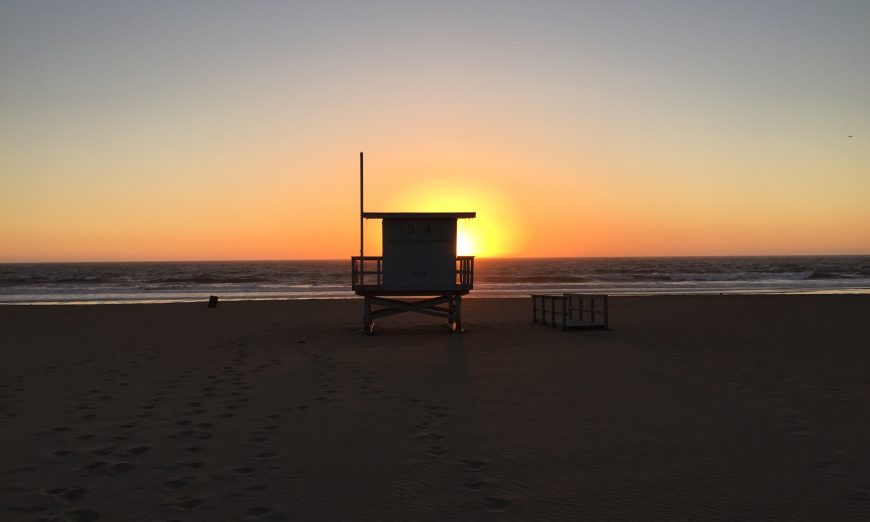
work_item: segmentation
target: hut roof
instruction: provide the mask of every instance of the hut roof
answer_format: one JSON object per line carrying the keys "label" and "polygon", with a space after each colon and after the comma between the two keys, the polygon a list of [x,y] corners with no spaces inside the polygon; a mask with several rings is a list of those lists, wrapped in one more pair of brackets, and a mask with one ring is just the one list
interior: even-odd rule
{"label": "hut roof", "polygon": [[362,217],[368,219],[467,219],[476,217],[476,212],[363,212]]}

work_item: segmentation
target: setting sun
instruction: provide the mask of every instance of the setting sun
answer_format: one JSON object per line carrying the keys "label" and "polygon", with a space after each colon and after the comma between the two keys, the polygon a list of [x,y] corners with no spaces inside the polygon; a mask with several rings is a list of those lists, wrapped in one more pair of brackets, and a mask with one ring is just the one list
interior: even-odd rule
{"label": "setting sun", "polygon": [[479,255],[479,251],[477,247],[477,242],[476,238],[468,225],[464,224],[469,220],[458,220],[457,241],[457,256],[475,256]]}
{"label": "setting sun", "polygon": [[[515,254],[521,250],[525,239],[525,232],[519,217],[514,211],[512,201],[500,190],[478,184],[470,184],[466,181],[447,179],[443,184],[444,188],[426,189],[421,185],[409,184],[400,191],[392,193],[389,199],[375,204],[394,210],[412,209],[418,212],[461,212],[470,211],[478,213],[476,219],[459,219],[457,229],[457,255],[471,255],[479,257],[499,257]],[[461,192],[448,187],[462,187]],[[372,185],[378,184],[378,180],[372,179]]]}

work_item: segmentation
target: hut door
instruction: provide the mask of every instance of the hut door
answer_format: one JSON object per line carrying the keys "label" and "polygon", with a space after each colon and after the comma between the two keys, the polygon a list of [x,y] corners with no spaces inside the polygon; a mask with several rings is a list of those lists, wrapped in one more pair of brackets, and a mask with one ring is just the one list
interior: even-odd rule
{"label": "hut door", "polygon": [[383,225],[384,289],[429,291],[436,290],[449,290],[455,286],[456,241],[456,220],[420,219],[385,219]]}

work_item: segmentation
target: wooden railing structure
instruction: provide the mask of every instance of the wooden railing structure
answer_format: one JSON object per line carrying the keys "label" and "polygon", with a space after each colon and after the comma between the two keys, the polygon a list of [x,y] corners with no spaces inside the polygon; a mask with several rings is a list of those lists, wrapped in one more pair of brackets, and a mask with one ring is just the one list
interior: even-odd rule
{"label": "wooden railing structure", "polygon": [[[383,256],[354,256],[351,258],[352,264],[352,287],[353,291],[362,290],[378,290],[383,288]],[[473,289],[474,275],[474,256],[456,256],[456,288],[436,289],[442,291],[454,290],[461,291],[468,291]]]}
{"label": "wooden railing structure", "polygon": [[[380,288],[383,283],[383,256],[367,256],[363,257],[355,256],[352,259],[352,288],[354,291],[364,288]],[[375,266],[375,270],[365,270],[373,265]]]}
{"label": "wooden railing structure", "polygon": [[474,256],[459,256],[456,258],[457,264],[456,281],[458,286],[463,289],[471,290],[473,288],[474,272]]}
{"label": "wooden railing structure", "polygon": [[564,330],[573,329],[609,329],[608,304],[608,295],[565,293],[560,295],[546,294],[532,294],[533,322],[547,325]]}

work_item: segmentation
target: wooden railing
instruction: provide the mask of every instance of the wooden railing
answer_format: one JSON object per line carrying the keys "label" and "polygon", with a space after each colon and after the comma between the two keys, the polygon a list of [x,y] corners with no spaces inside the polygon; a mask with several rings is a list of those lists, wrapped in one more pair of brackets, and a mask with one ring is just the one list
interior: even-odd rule
{"label": "wooden railing", "polygon": [[[383,256],[366,256],[362,259],[359,255],[352,257],[352,290],[364,287],[380,287],[383,283]],[[375,269],[371,270],[373,264]]]}
{"label": "wooden railing", "polygon": [[474,256],[459,256],[455,259],[457,263],[456,274],[457,285],[470,290],[473,288],[474,272]]}
{"label": "wooden railing", "polygon": [[[383,275],[383,256],[367,256],[363,258],[355,255],[352,259],[352,290],[381,288],[384,284]],[[473,289],[474,273],[474,256],[457,256],[456,261],[456,290],[469,290]]]}
{"label": "wooden railing", "polygon": [[536,294],[531,295],[532,300],[533,322],[560,328],[564,330],[576,328],[594,328],[609,329],[608,295],[600,295],[565,293],[560,295]]}

